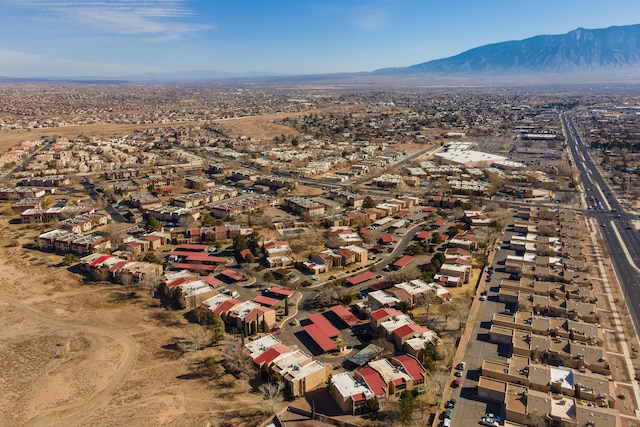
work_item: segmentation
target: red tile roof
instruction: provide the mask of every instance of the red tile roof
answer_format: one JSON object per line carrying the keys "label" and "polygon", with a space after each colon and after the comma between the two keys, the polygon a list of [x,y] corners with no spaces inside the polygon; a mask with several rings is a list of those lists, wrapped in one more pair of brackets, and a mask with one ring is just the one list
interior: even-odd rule
{"label": "red tile roof", "polygon": [[197,270],[208,271],[214,271],[218,266],[214,264],[208,264],[186,263],[177,263],[174,267],[175,269],[179,269],[180,270],[185,269],[191,271]]}
{"label": "red tile roof", "polygon": [[227,257],[212,256],[206,253],[191,253],[186,256],[185,261],[204,261],[208,262],[221,264],[227,261]]}
{"label": "red tile roof", "polygon": [[195,277],[190,276],[188,277],[182,277],[166,284],[167,288],[174,288],[186,283],[188,283],[197,280]]}
{"label": "red tile roof", "polygon": [[369,288],[366,289],[373,291],[379,290],[383,290],[391,287],[392,283],[383,280],[373,284],[367,287]]}
{"label": "red tile roof", "polygon": [[325,352],[337,349],[337,345],[330,337],[326,335],[318,325],[313,323],[302,327],[305,331],[318,346]]}
{"label": "red tile roof", "polygon": [[291,352],[291,349],[284,345],[277,345],[270,348],[255,358],[254,361],[256,364],[261,365],[265,364],[268,365],[277,357],[284,354]]}
{"label": "red tile roof", "polygon": [[410,294],[404,289],[395,287],[390,287],[392,288],[389,288],[388,292],[393,294],[394,295],[399,299],[404,302],[411,304],[413,300]]}
{"label": "red tile roof", "polygon": [[415,324],[409,324],[401,327],[392,332],[393,334],[399,336],[397,337],[403,338],[407,336],[411,336],[417,333],[424,332],[430,332],[430,330],[423,326]]}
{"label": "red tile roof", "polygon": [[226,277],[235,281],[238,281],[244,279],[244,275],[241,273],[231,269],[224,269],[220,274]]}
{"label": "red tile roof", "polygon": [[272,241],[274,242],[269,242],[264,244],[263,247],[266,249],[276,246],[288,246],[286,242],[278,241]]}
{"label": "red tile roof", "polygon": [[268,292],[283,296],[288,297],[294,294],[296,290],[287,289],[283,287],[279,286],[273,286],[268,289]]}
{"label": "red tile roof", "polygon": [[425,380],[425,370],[424,368],[417,359],[409,355],[404,354],[392,358],[399,362],[405,369],[408,374],[412,377],[414,381],[419,380]]}
{"label": "red tile roof", "polygon": [[381,375],[375,370],[368,366],[363,368],[356,371],[364,380],[369,388],[371,389],[375,396],[385,395],[386,391],[387,385]]}
{"label": "red tile roof", "polygon": [[395,262],[393,264],[394,267],[400,268],[404,267],[416,258],[410,255],[405,255],[399,259]]}
{"label": "red tile roof", "polygon": [[367,271],[358,275],[351,277],[347,279],[347,282],[352,285],[356,285],[364,282],[373,278],[377,277],[377,273]]}
{"label": "red tile roof", "polygon": [[259,306],[254,309],[248,314],[245,316],[243,320],[248,323],[253,322],[253,321],[258,322],[262,320],[264,315],[269,311],[273,311],[271,308],[267,307]]}
{"label": "red tile roof", "polygon": [[362,401],[366,400],[366,395],[363,393],[359,393],[352,396],[351,396],[353,401],[356,402]]}
{"label": "red tile roof", "polygon": [[94,267],[101,264],[105,261],[114,257],[111,255],[104,255],[99,257],[89,264],[92,267]]}
{"label": "red tile roof", "polygon": [[121,261],[109,268],[109,272],[112,273],[117,271],[124,267],[126,265],[130,263],[130,261],[128,261],[124,260],[126,261]]}
{"label": "red tile roof", "polygon": [[214,313],[220,315],[224,314],[228,312],[234,307],[237,305],[242,303],[242,301],[235,299],[230,299],[223,302],[217,307],[213,310],[211,311]]}
{"label": "red tile roof", "polygon": [[427,239],[430,237],[431,233],[430,231],[424,230],[417,233],[416,238],[419,239]]}
{"label": "red tile roof", "polygon": [[268,307],[272,307],[273,306],[280,302],[280,300],[273,298],[267,297],[262,295],[258,295],[252,299],[252,301],[262,305],[264,305]]}
{"label": "red tile roof", "polygon": [[331,338],[339,336],[340,334],[339,330],[332,325],[321,313],[314,313],[308,315],[308,319],[316,325],[321,328],[324,334]]}
{"label": "red tile roof", "polygon": [[336,305],[329,308],[337,315],[337,316],[349,326],[352,326],[359,323],[359,319],[353,314],[345,307],[341,305]]}
{"label": "red tile roof", "polygon": [[204,276],[206,277],[202,277],[202,280],[209,285],[213,287],[215,287],[221,285],[223,282],[216,278],[212,276]]}
{"label": "red tile roof", "polygon": [[390,234],[386,233],[381,235],[381,241],[384,243],[391,243],[393,240],[392,236]]}
{"label": "red tile roof", "polygon": [[389,317],[395,315],[400,315],[404,314],[400,311],[392,308],[384,308],[372,312],[370,313],[370,317],[375,320],[378,321],[386,317]]}

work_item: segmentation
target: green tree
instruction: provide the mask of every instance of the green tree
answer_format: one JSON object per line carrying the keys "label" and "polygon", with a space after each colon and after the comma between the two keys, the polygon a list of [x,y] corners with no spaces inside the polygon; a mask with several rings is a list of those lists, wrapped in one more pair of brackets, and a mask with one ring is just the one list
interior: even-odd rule
{"label": "green tree", "polygon": [[225,325],[220,315],[213,312],[209,322],[208,328],[213,332],[212,340],[215,344],[223,340],[225,335]]}
{"label": "green tree", "polygon": [[372,198],[370,196],[366,196],[364,200],[363,201],[362,207],[365,208],[374,208],[376,205]]}
{"label": "green tree", "polygon": [[215,357],[209,356],[204,359],[202,363],[202,369],[204,373],[215,379],[221,377],[224,372],[224,368],[222,367],[220,363]]}
{"label": "green tree", "polygon": [[380,407],[380,405],[378,399],[374,397],[371,398],[366,400],[365,403],[365,409],[370,413],[375,413],[379,411]]}
{"label": "green tree", "polygon": [[146,232],[151,232],[160,231],[162,230],[162,226],[161,222],[157,219],[153,217],[152,217],[148,219],[146,224],[144,228]]}
{"label": "green tree", "polygon": [[287,287],[290,285],[290,281],[286,275],[283,275],[279,281],[279,285],[283,287]]}
{"label": "green tree", "polygon": [[260,246],[260,242],[259,244],[261,238],[260,234],[255,231],[254,231],[248,236],[247,241],[247,247],[251,250],[253,254],[257,254]]}
{"label": "green tree", "polygon": [[161,264],[162,264],[161,260],[153,253],[150,252],[150,253],[145,254],[145,255],[142,260],[142,261],[150,263]]}
{"label": "green tree", "polygon": [[248,248],[247,238],[246,237],[239,234],[233,237],[233,247],[234,251],[238,251],[239,252],[243,250]]}
{"label": "green tree", "polygon": [[214,217],[210,214],[208,212],[204,212],[200,218],[200,219],[202,226],[207,227],[211,227],[216,225],[216,221]]}
{"label": "green tree", "polygon": [[403,426],[408,426],[412,424],[412,420],[414,405],[414,397],[411,391],[406,390],[401,393],[400,404],[400,421]]}
{"label": "green tree", "polygon": [[438,245],[438,244],[442,243],[442,238],[439,232],[435,231],[434,231],[431,236],[431,243]]}
{"label": "green tree", "polygon": [[67,253],[63,258],[62,263],[65,265],[69,266],[79,262],[79,257],[74,254],[70,253]]}
{"label": "green tree", "polygon": [[275,281],[275,277],[272,271],[270,270],[268,270],[265,274],[264,272],[263,279],[268,283],[272,283]]}

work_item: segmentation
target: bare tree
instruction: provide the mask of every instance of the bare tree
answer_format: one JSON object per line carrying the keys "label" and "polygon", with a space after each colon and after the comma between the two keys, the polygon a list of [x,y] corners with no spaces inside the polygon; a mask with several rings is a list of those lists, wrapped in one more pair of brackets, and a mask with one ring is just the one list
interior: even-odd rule
{"label": "bare tree", "polygon": [[446,382],[449,377],[449,371],[441,370],[437,370],[431,374],[427,376],[425,383],[426,390],[431,390],[438,403],[442,396]]}
{"label": "bare tree", "polygon": [[259,388],[266,406],[271,413],[275,414],[279,411],[283,398],[284,383],[280,381],[261,384]]}
{"label": "bare tree", "polygon": [[160,278],[153,275],[146,274],[141,277],[139,282],[140,286],[145,289],[149,290],[151,297],[155,296],[157,290],[160,284]]}
{"label": "bare tree", "polygon": [[470,302],[464,299],[455,299],[451,304],[453,311],[453,313],[458,321],[458,330],[463,330],[466,324],[466,320],[468,317],[470,310]]}
{"label": "bare tree", "polygon": [[382,357],[392,357],[395,351],[395,347],[393,343],[382,337],[381,338],[377,338],[373,343],[379,347],[381,347],[383,350],[381,354]]}
{"label": "bare tree", "polygon": [[203,327],[198,325],[194,325],[193,327],[188,328],[185,332],[184,340],[178,346],[185,350],[197,351],[203,348],[203,346],[206,340],[206,331]]}
{"label": "bare tree", "polygon": [[237,378],[247,380],[251,378],[255,375],[254,361],[243,352],[243,348],[238,341],[226,340],[222,347],[222,353],[224,358],[223,365],[227,371],[237,377]]}
{"label": "bare tree", "polygon": [[441,304],[443,300],[434,292],[426,292],[421,295],[419,302],[419,304],[426,308],[426,317],[429,318],[430,309],[432,305]]}

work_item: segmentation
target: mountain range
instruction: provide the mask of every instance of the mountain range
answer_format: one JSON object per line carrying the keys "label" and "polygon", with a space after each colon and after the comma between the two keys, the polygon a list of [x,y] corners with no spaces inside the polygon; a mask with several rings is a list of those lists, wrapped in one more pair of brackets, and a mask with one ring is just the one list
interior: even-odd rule
{"label": "mountain range", "polygon": [[624,26],[614,26],[602,29],[589,29],[579,28],[562,35],[541,35],[517,41],[508,41],[476,47],[451,57],[429,61],[406,67],[384,68],[372,72],[305,75],[296,76],[265,72],[229,73],[214,71],[189,71],[166,73],[153,73],[113,77],[85,76],[26,78],[0,77],[0,82],[45,82],[49,81],[106,84],[134,82],[206,82],[223,81],[227,84],[232,81],[259,81],[264,84],[271,82],[342,81],[387,77],[396,84],[401,83],[398,76],[406,76],[406,83],[411,83],[409,77],[435,79],[458,82],[462,79],[504,79],[508,76],[515,78],[514,82],[527,78],[538,79],[542,76],[546,81],[554,77],[572,81],[577,77],[582,80],[589,78],[604,82],[613,80],[640,81],[640,24]]}
{"label": "mountain range", "polygon": [[387,68],[375,70],[373,74],[507,74],[530,73],[558,73],[605,70],[621,70],[640,66],[640,24],[625,26],[614,26],[602,29],[588,29],[580,28],[561,35],[541,35],[518,41],[509,41],[477,47],[448,58],[434,60],[402,68]]}

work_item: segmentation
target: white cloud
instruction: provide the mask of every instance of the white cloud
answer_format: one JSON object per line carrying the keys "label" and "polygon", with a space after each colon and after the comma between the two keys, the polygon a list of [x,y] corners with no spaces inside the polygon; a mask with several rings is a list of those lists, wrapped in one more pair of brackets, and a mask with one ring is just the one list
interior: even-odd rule
{"label": "white cloud", "polygon": [[6,50],[0,50],[0,76],[7,77],[58,77],[81,76],[115,76],[129,73],[140,70],[129,69],[125,66],[117,64],[99,63],[86,62],[53,58],[42,55]]}
{"label": "white cloud", "polygon": [[16,7],[22,7],[55,13],[70,22],[82,24],[86,26],[98,28],[104,31],[120,34],[135,35],[152,35],[161,40],[165,40],[169,38],[178,38],[187,33],[214,28],[212,25],[195,24],[187,22],[188,18],[193,16],[193,12],[185,5],[186,0],[59,0],[0,0],[0,3],[10,4]]}
{"label": "white cloud", "polygon": [[388,27],[392,14],[390,10],[378,7],[372,7],[368,8],[359,8],[355,14],[355,23],[356,27],[366,30],[371,30],[376,31]]}

